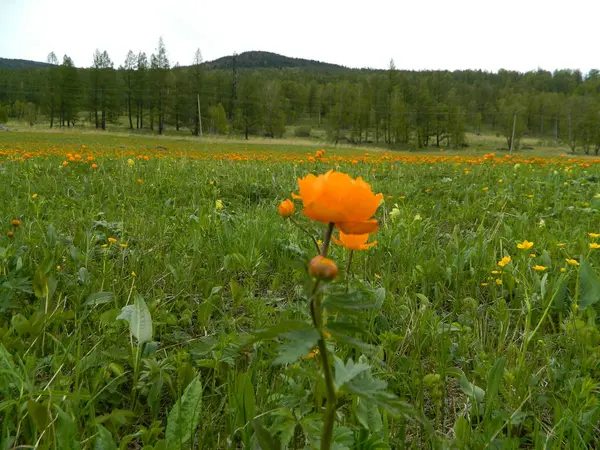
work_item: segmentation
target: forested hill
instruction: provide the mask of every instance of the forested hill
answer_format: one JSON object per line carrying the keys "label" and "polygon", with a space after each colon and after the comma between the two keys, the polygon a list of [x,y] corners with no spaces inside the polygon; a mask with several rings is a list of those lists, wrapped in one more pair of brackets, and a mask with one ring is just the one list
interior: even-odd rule
{"label": "forested hill", "polygon": [[305,69],[309,71],[324,72],[341,72],[351,70],[343,66],[312,60],[289,57],[275,53],[260,51],[248,51],[237,55],[227,56],[216,59],[216,60],[204,63],[204,66],[208,69],[231,69],[235,66],[241,69],[250,69],[273,68],[279,69],[286,68],[296,68]]}
{"label": "forested hill", "polygon": [[28,69],[45,68],[51,65],[47,63],[28,60],[3,58],[0,57],[0,69]]}

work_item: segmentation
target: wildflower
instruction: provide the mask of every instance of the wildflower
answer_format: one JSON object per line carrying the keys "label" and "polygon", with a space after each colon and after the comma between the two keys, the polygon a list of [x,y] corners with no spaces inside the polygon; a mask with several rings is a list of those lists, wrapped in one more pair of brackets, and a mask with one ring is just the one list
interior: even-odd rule
{"label": "wildflower", "polygon": [[493,270],[492,269],[491,274],[496,275],[501,273],[501,272],[497,270]]}
{"label": "wildflower", "polygon": [[596,233],[588,233],[588,236],[592,238],[599,238],[600,236],[600,234]]}
{"label": "wildflower", "polygon": [[137,275],[135,271],[132,271],[131,274],[132,277],[137,277]]}
{"label": "wildflower", "polygon": [[137,183],[140,184],[144,183],[143,182],[143,180],[141,179],[137,179]]}
{"label": "wildflower", "polygon": [[389,215],[392,220],[394,220],[398,218],[401,214],[401,213],[398,207],[394,207],[390,212]]}
{"label": "wildflower", "polygon": [[68,161],[63,161],[62,163],[62,167],[66,167],[69,163]]}
{"label": "wildflower", "polygon": [[417,213],[414,217],[415,222],[416,221],[420,221],[422,220],[422,216],[421,215]]}
{"label": "wildflower", "polygon": [[7,233],[7,237],[10,238],[14,238],[14,232],[12,231],[8,231]]}
{"label": "wildflower", "polygon": [[545,227],[545,221],[542,217],[538,223],[538,227],[542,228]]}
{"label": "wildflower", "polygon": [[95,163],[91,165],[92,170],[93,169],[97,169],[98,167],[99,166]]}
{"label": "wildflower", "polygon": [[377,244],[377,240],[367,244],[367,240],[369,239],[369,234],[360,234],[362,235],[354,234],[346,234],[340,231],[340,240],[333,236],[334,241],[337,245],[345,247],[351,250],[365,250]]}
{"label": "wildflower", "polygon": [[16,228],[20,227],[22,223],[21,222],[19,219],[14,219],[11,221],[11,225],[15,228]]}
{"label": "wildflower", "polygon": [[495,281],[497,285],[501,286],[503,283],[502,279],[498,278]]}
{"label": "wildflower", "polygon": [[590,243],[589,246],[590,249],[600,249],[600,244],[599,244],[595,242],[594,243]]}
{"label": "wildflower", "polygon": [[522,165],[518,163],[514,165],[513,168],[515,170],[519,169],[521,166]]}
{"label": "wildflower", "polygon": [[392,195],[388,195],[387,198],[389,200],[393,199],[393,196]]}
{"label": "wildflower", "polygon": [[510,263],[511,261],[511,257],[509,256],[505,256],[499,261],[498,262],[498,266],[503,267]]}
{"label": "wildflower", "polygon": [[489,284],[486,282],[482,282],[481,285],[483,287],[485,287]]}
{"label": "wildflower", "polygon": [[90,162],[94,160],[94,157],[92,156],[88,156],[87,159],[88,162]]}
{"label": "wildflower", "polygon": [[374,274],[375,278],[380,279],[383,277],[379,274],[377,273]]}
{"label": "wildflower", "polygon": [[404,199],[407,197],[404,195],[400,196],[399,195],[399,199],[403,200]]}
{"label": "wildflower", "polygon": [[559,243],[555,245],[560,248],[561,248],[565,246],[565,244],[563,243]]}
{"label": "wildflower", "polygon": [[124,243],[122,243],[118,245],[122,248],[127,248],[128,246],[128,244]]}
{"label": "wildflower", "polygon": [[529,194],[528,193],[527,198],[531,199],[535,197],[534,196],[533,194]]}
{"label": "wildflower", "polygon": [[38,196],[37,192],[36,194],[35,192],[32,196],[32,199],[36,199]]}
{"label": "wildflower", "polygon": [[561,273],[565,273],[566,272],[566,268],[562,267],[561,266],[560,271]]}
{"label": "wildflower", "polygon": [[101,247],[104,248],[108,248],[108,244],[102,244]]}
{"label": "wildflower", "polygon": [[107,239],[110,244],[116,243],[117,241],[117,239],[113,237],[108,237],[108,239]]}
{"label": "wildflower", "polygon": [[218,199],[215,203],[215,209],[218,210],[222,210],[224,208],[224,204],[223,204],[222,200]]}
{"label": "wildflower", "polygon": [[432,190],[428,188],[423,191],[428,194],[431,192],[431,191]]}
{"label": "wildflower", "polygon": [[313,277],[323,280],[330,281],[336,278],[338,274],[338,270],[337,266],[333,260],[324,257],[320,255],[318,255],[311,260],[309,264],[309,274]]}
{"label": "wildflower", "polygon": [[488,191],[489,188],[488,187],[484,187],[483,186],[482,191]]}
{"label": "wildflower", "polygon": [[133,168],[135,164],[135,161],[131,158],[127,160],[127,163],[130,168]]}
{"label": "wildflower", "polygon": [[316,357],[319,353],[319,349],[318,348],[314,348],[310,353],[303,357],[303,359],[312,359]]}
{"label": "wildflower", "polygon": [[293,202],[289,199],[286,199],[279,204],[278,209],[279,215],[284,218],[285,218],[289,217],[293,215],[295,211],[295,207]]}
{"label": "wildflower", "polygon": [[540,265],[536,265],[532,267],[533,270],[542,272],[543,271],[547,270],[547,267]]}
{"label": "wildflower", "polygon": [[61,271],[62,269],[62,268],[59,264],[56,268],[57,271]]}
{"label": "wildflower", "polygon": [[536,256],[536,254],[534,253],[530,253],[529,256],[531,258],[535,258]]}
{"label": "wildflower", "polygon": [[517,248],[522,249],[529,249],[533,246],[533,242],[532,242],[525,240],[521,243],[517,244]]}
{"label": "wildflower", "polygon": [[82,144],[81,147],[81,149],[85,150],[87,147],[85,144]]}
{"label": "wildflower", "polygon": [[498,179],[498,183],[503,183],[503,179]]}
{"label": "wildflower", "polygon": [[362,234],[376,232],[379,223],[372,217],[379,206],[383,197],[382,193],[375,195],[372,191],[370,185],[359,177],[355,180],[346,174],[331,170],[325,174],[317,176],[310,174],[304,178],[298,180],[300,195],[295,197],[301,198],[304,206],[303,214],[313,220],[324,223],[334,223],[339,230],[347,234]]}
{"label": "wildflower", "polygon": [[579,262],[578,261],[574,259],[566,258],[566,262],[570,265],[579,265]]}

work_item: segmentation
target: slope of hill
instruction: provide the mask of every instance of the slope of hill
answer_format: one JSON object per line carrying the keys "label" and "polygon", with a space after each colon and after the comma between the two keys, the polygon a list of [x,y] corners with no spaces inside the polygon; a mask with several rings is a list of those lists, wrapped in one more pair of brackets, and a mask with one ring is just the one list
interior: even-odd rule
{"label": "slope of hill", "polygon": [[50,64],[44,62],[30,61],[32,60],[14,59],[4,58],[0,57],[0,69],[24,69],[41,68],[45,68],[50,66]]}
{"label": "slope of hill", "polygon": [[[322,72],[339,72],[352,70],[343,66],[311,60],[289,57],[274,53],[261,51],[249,51],[236,55],[236,67],[243,69],[248,69],[271,68],[279,69],[286,68],[297,68]],[[231,69],[233,66],[234,56],[226,56],[204,63],[206,69]]]}

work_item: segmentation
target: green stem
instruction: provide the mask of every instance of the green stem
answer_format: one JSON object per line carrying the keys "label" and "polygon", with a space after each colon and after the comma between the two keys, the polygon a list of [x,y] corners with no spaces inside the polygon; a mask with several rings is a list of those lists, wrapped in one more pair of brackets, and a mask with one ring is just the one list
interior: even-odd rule
{"label": "green stem", "polygon": [[290,221],[296,226],[310,237],[316,248],[317,252],[317,253],[321,253],[321,250],[317,241],[314,237],[310,232],[291,217],[289,217]]}
{"label": "green stem", "polygon": [[327,257],[327,255],[331,239],[332,233],[333,233],[334,223],[332,222],[328,224],[328,228],[325,235],[321,252],[321,256],[326,257]]}

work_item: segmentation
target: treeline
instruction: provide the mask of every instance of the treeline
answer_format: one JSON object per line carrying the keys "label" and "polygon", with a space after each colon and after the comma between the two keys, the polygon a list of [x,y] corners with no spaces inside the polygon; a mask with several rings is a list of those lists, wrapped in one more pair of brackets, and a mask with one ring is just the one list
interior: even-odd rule
{"label": "treeline", "polygon": [[569,145],[573,151],[600,152],[600,72],[595,70],[585,75],[576,70],[536,71],[525,73],[501,70],[497,73],[478,71],[399,71],[392,60],[387,70],[316,70],[310,66],[279,69],[238,67],[235,54],[224,69],[203,62],[200,50],[196,51],[192,64],[186,67],[170,64],[162,38],[155,52],[148,57],[144,52],[128,52],[123,63],[117,67],[107,52],[95,51],[89,68],[77,68],[66,54],[60,63],[53,52],[48,57],[49,69],[0,70],[0,119],[6,116],[28,121],[31,125],[42,122],[51,127],[72,127],[85,123],[100,129],[118,125],[137,130],[148,129],[160,134],[167,128],[194,134],[233,134],[281,137],[291,125],[298,136],[309,136],[317,130],[325,130],[332,142],[375,143],[392,147],[408,145],[421,147],[430,146],[459,147],[466,145],[465,132],[495,133],[506,137],[507,148],[511,145],[513,126],[516,146],[523,136],[537,137],[541,140]]}

